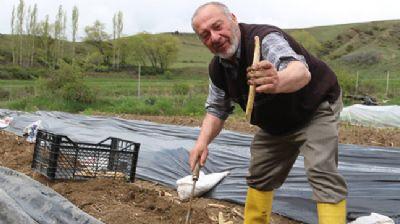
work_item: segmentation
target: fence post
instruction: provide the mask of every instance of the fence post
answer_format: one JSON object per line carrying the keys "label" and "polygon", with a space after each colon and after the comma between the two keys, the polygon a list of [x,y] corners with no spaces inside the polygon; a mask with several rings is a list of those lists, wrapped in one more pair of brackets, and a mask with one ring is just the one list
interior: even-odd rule
{"label": "fence post", "polygon": [[356,96],[358,94],[359,80],[359,73],[357,70],[356,75],[356,79],[355,92]]}
{"label": "fence post", "polygon": [[141,73],[141,65],[139,62],[138,69],[138,94],[137,92],[139,99],[140,97],[140,88],[141,82],[140,84],[141,79],[140,81]]}
{"label": "fence post", "polygon": [[388,70],[387,72],[386,89],[385,96],[388,97],[389,84],[390,74]]}

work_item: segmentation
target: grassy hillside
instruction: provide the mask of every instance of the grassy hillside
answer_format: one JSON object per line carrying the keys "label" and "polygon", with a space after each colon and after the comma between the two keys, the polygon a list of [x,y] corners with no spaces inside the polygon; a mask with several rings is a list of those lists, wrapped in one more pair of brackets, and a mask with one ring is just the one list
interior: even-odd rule
{"label": "grassy hillside", "polygon": [[176,36],[179,38],[179,50],[177,62],[173,66],[177,68],[184,67],[205,67],[208,63],[212,57],[212,55],[204,45],[200,41],[195,34],[183,33]]}
{"label": "grassy hillside", "polygon": [[[367,77],[371,78],[386,75],[386,71],[390,71],[393,78],[400,78],[400,65],[398,61],[400,57],[400,20],[392,20],[390,21],[382,21],[325,26],[302,29],[291,29],[285,31],[295,35],[300,31],[306,32],[309,36],[303,41],[299,38],[303,45],[307,46],[311,44],[306,42],[311,38],[315,38],[317,42],[312,44],[320,46],[315,49],[311,47],[312,53],[321,57],[330,64],[334,64],[343,67],[353,73],[357,71]],[[206,66],[209,60],[212,56],[208,51],[201,43],[194,34],[182,34],[177,36],[180,41],[180,49],[177,63],[174,67]]]}
{"label": "grassy hillside", "polygon": [[[386,71],[390,71],[393,78],[400,78],[400,65],[398,62],[400,55],[400,20],[394,20],[390,21],[381,21],[362,23],[328,26],[316,27],[305,29],[304,30],[317,39],[321,45],[321,52],[313,52],[319,55],[331,64],[338,64],[343,67],[354,73],[357,71],[365,77],[371,78],[386,75]],[[293,32],[297,30],[291,30],[288,32]]]}
{"label": "grassy hillside", "polygon": [[[91,104],[78,104],[61,101],[55,101],[42,95],[36,80],[0,80],[0,107],[27,110],[43,109],[54,110],[80,111],[91,110],[98,111],[156,114],[159,109],[165,114],[177,114],[186,115],[201,114],[203,110],[203,104],[207,94],[208,71],[207,67],[212,55],[208,50],[193,33],[173,33],[178,41],[178,53],[176,61],[165,75],[155,76],[143,75],[142,80],[142,98],[136,97],[138,81],[135,70],[137,66],[129,64],[121,71],[86,72],[85,82],[96,94],[95,101]],[[304,29],[292,29],[286,30],[315,55],[322,58],[333,67],[344,90],[344,95],[370,95],[378,99],[379,103],[394,104],[400,104],[400,66],[398,62],[400,55],[400,20],[363,23],[316,27]],[[6,76],[9,72],[18,73],[20,77],[38,77],[48,72],[43,68],[39,56],[35,67],[29,68],[10,66],[12,37],[0,34],[0,76]],[[96,53],[98,49],[92,44],[81,42],[76,44],[77,57],[82,63],[83,68],[85,61],[96,61]],[[64,54],[68,56],[72,51],[72,43],[64,42],[65,50]],[[132,63],[133,59],[128,57],[127,63]],[[43,52],[39,51],[38,55],[43,57]],[[389,73],[390,83],[386,82]],[[350,100],[345,104],[352,104]],[[108,46],[108,50],[113,49]]]}

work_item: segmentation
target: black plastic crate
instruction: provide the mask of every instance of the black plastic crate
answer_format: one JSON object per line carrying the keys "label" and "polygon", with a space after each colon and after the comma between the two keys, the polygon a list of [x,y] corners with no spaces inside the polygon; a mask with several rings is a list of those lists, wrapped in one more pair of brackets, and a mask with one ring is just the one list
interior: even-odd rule
{"label": "black plastic crate", "polygon": [[78,180],[97,177],[126,177],[130,182],[134,181],[140,144],[130,141],[124,140],[117,138],[110,137],[96,144],[79,142],[75,142],[63,135],[57,135],[43,130],[39,130],[36,137],[32,165],[32,169],[46,176],[51,180],[60,179],[73,179]]}

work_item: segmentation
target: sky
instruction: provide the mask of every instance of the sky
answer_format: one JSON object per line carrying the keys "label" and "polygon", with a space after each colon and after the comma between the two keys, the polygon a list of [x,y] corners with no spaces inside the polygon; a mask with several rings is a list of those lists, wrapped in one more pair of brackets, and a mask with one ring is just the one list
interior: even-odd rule
{"label": "sky", "polygon": [[[83,38],[85,26],[92,25],[96,19],[105,24],[107,33],[112,33],[112,17],[118,11],[122,11],[124,18],[123,36],[127,36],[142,32],[156,33],[177,31],[182,32],[193,32],[191,28],[191,17],[196,8],[207,1],[201,0],[87,0],[24,0],[26,6],[32,6],[36,3],[38,7],[38,20],[44,20],[45,16],[49,14],[50,22],[54,22],[59,5],[62,5],[68,16],[67,29],[70,37],[72,8],[77,5],[79,12],[79,22],[78,35],[79,39]],[[252,0],[248,1],[238,0],[221,0],[236,16],[240,22],[249,23],[269,24],[284,28],[304,28],[316,26],[383,20],[400,19],[400,0],[394,0],[300,0]],[[19,5],[19,0],[0,0],[0,33],[7,34],[11,32],[10,23],[13,6]]]}

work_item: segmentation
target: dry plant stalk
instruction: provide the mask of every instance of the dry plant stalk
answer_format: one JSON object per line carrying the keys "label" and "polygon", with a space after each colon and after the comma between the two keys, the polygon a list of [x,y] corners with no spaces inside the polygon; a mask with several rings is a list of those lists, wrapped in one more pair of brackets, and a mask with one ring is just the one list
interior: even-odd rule
{"label": "dry plant stalk", "polygon": [[[246,115],[246,120],[250,122],[251,120],[251,116],[253,109],[254,100],[255,96],[255,85],[250,85],[249,90],[248,98],[246,108],[246,112],[245,117]],[[255,43],[253,59],[253,63],[252,64],[254,65],[260,61],[260,45],[259,38],[260,37],[256,36],[254,38]]]}

